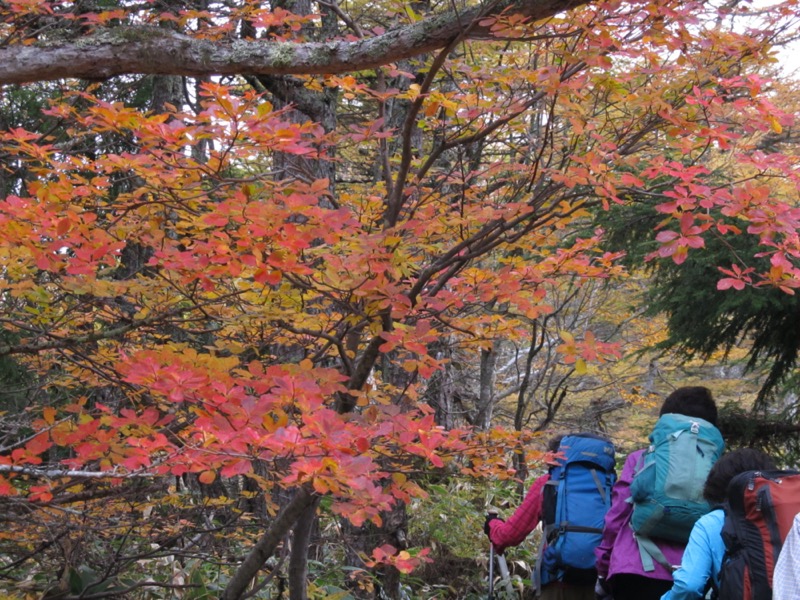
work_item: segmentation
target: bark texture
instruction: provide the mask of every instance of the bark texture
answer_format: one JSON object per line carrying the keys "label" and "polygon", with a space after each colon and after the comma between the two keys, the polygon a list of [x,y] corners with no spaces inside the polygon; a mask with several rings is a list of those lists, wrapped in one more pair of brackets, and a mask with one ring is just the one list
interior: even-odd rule
{"label": "bark texture", "polygon": [[124,74],[152,74],[196,76],[245,74],[254,75],[327,74],[351,72],[375,67],[443,48],[467,31],[467,37],[473,39],[493,38],[488,25],[480,20],[505,12],[539,20],[588,3],[587,0],[501,0],[460,11],[455,10],[426,18],[413,24],[393,29],[381,35],[354,41],[337,41],[309,43],[275,42],[255,40],[213,40],[199,39],[158,27],[123,27],[109,28],[87,36],[28,45],[11,45],[0,49],[0,84],[21,83],[68,78],[101,79]]}

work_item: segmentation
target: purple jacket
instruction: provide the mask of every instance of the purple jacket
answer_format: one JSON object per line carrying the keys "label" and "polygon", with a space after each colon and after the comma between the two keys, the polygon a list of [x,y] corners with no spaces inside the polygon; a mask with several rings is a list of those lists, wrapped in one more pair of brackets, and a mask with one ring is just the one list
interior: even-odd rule
{"label": "purple jacket", "polygon": [[[632,453],[627,457],[621,473],[612,491],[612,503],[610,509],[606,515],[602,542],[595,550],[597,568],[599,576],[610,579],[617,574],[630,574],[643,576],[653,579],[672,580],[672,575],[660,563],[655,563],[655,571],[645,572],[630,522],[633,506],[627,501],[630,496],[630,486],[636,467],[645,451],[641,449]],[[685,545],[654,539],[668,561],[673,565],[680,565]]]}

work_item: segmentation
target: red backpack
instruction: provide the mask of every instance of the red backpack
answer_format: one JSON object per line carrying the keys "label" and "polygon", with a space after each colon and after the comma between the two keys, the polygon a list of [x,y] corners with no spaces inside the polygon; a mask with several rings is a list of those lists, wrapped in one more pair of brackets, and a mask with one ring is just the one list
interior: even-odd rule
{"label": "red backpack", "polygon": [[794,517],[800,510],[800,471],[751,471],[742,473],[734,477],[729,484],[722,535],[726,550],[720,573],[720,587],[716,596],[720,600],[772,600],[772,582],[774,567],[783,544],[792,525]]}

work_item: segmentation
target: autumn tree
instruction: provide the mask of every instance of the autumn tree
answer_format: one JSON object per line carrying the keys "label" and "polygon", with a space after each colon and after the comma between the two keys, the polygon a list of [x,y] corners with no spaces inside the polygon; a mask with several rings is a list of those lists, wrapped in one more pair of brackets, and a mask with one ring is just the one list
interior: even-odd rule
{"label": "autumn tree", "polygon": [[[609,230],[609,246],[626,252],[624,262],[630,267],[647,270],[648,286],[641,298],[649,316],[666,315],[667,335],[655,344],[654,349],[677,351],[684,360],[726,360],[735,369],[759,375],[760,389],[751,406],[729,406],[722,412],[721,423],[730,443],[771,444],[771,452],[779,454],[795,446],[797,400],[793,391],[798,355],[798,341],[790,325],[797,312],[797,297],[791,289],[756,284],[748,277],[751,272],[771,272],[776,256],[761,252],[759,237],[711,235],[705,239],[702,250],[683,262],[660,256],[657,238],[663,215],[660,209],[667,197],[665,191],[654,188],[648,193],[632,193],[614,215],[599,213],[598,218]],[[703,157],[706,185],[711,188],[729,185],[730,181],[746,181],[754,175],[761,186],[756,193],[777,198],[795,211],[796,187],[790,178],[759,179],[759,170],[750,163],[730,160],[735,148],[745,146],[764,156],[780,156],[790,164],[796,164],[797,138],[793,128],[784,128],[778,123],[767,131],[738,126],[732,117],[730,123],[738,138],[732,148],[711,148]],[[777,81],[769,90],[770,98],[790,112],[796,112],[795,94],[796,80]],[[739,227],[738,217],[727,207],[715,208],[712,215],[725,227]],[[752,408],[745,419],[742,410]]]}
{"label": "autumn tree", "polygon": [[[407,571],[424,560],[424,551],[401,548],[402,531],[389,527],[394,508],[422,493],[420,473],[477,475],[496,471],[501,451],[520,440],[493,430],[489,436],[437,425],[424,387],[446,367],[443,340],[483,357],[487,398],[495,392],[496,350],[506,343],[533,350],[532,328],[554,317],[558,293],[617,275],[620,255],[603,248],[604,230],[592,226],[592,210],[616,210],[629,194],[660,194],[656,253],[680,263],[709,236],[749,235],[770,269],[721,267],[739,284],[792,291],[797,285],[797,209],[758,182],[778,178],[796,187],[792,158],[737,144],[734,159],[750,167],[750,177],[709,186],[704,156],[710,147],[732,148],[742,130],[778,131],[792,122],[770,100],[763,69],[777,36],[795,25],[791,1],[759,16],[744,6],[672,1],[618,3],[506,1],[439,6],[423,3],[243,2],[3,2],[0,71],[5,106],[36,98],[40,117],[7,122],[3,137],[0,357],[33,381],[25,410],[6,414],[18,427],[4,427],[0,480],[8,516],[3,541],[11,557],[0,569],[7,579],[67,597],[117,595],[143,588],[195,587],[229,600],[256,594],[279,581],[287,552],[290,597],[307,598],[306,562],[317,514],[382,528],[375,548],[356,553],[364,568],[384,567],[386,595],[398,593],[391,569]],[[619,346],[577,325],[545,343],[567,366],[603,363],[620,356]],[[183,574],[153,578],[146,570],[164,559],[178,560]],[[145,84],[153,87],[145,103],[138,94]],[[215,580],[206,565],[219,565]]]}

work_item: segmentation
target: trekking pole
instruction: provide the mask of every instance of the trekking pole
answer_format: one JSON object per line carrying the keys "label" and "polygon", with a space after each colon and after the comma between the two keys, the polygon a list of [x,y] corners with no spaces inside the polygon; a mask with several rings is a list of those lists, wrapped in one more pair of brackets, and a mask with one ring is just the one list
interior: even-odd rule
{"label": "trekking pole", "polygon": [[[490,546],[489,559],[489,573],[488,600],[494,600],[494,572],[495,554],[494,545],[489,537]],[[497,517],[497,513],[490,510],[487,515],[490,521],[493,517]]]}
{"label": "trekking pole", "polygon": [[508,567],[505,557],[501,554],[497,555],[497,560],[501,578],[505,583],[506,592],[508,593],[509,597],[513,597],[515,595],[513,587],[511,581],[510,573]]}
{"label": "trekking pole", "polygon": [[489,586],[488,593],[488,600],[493,600],[494,594],[494,572],[494,549],[493,545],[490,540],[489,568],[488,582]]}
{"label": "trekking pole", "polygon": [[[489,536],[489,600],[494,600],[494,562],[495,556],[494,545],[491,536]],[[490,509],[486,515],[487,523],[493,519],[497,519],[497,513]],[[489,533],[487,529],[487,534]]]}

